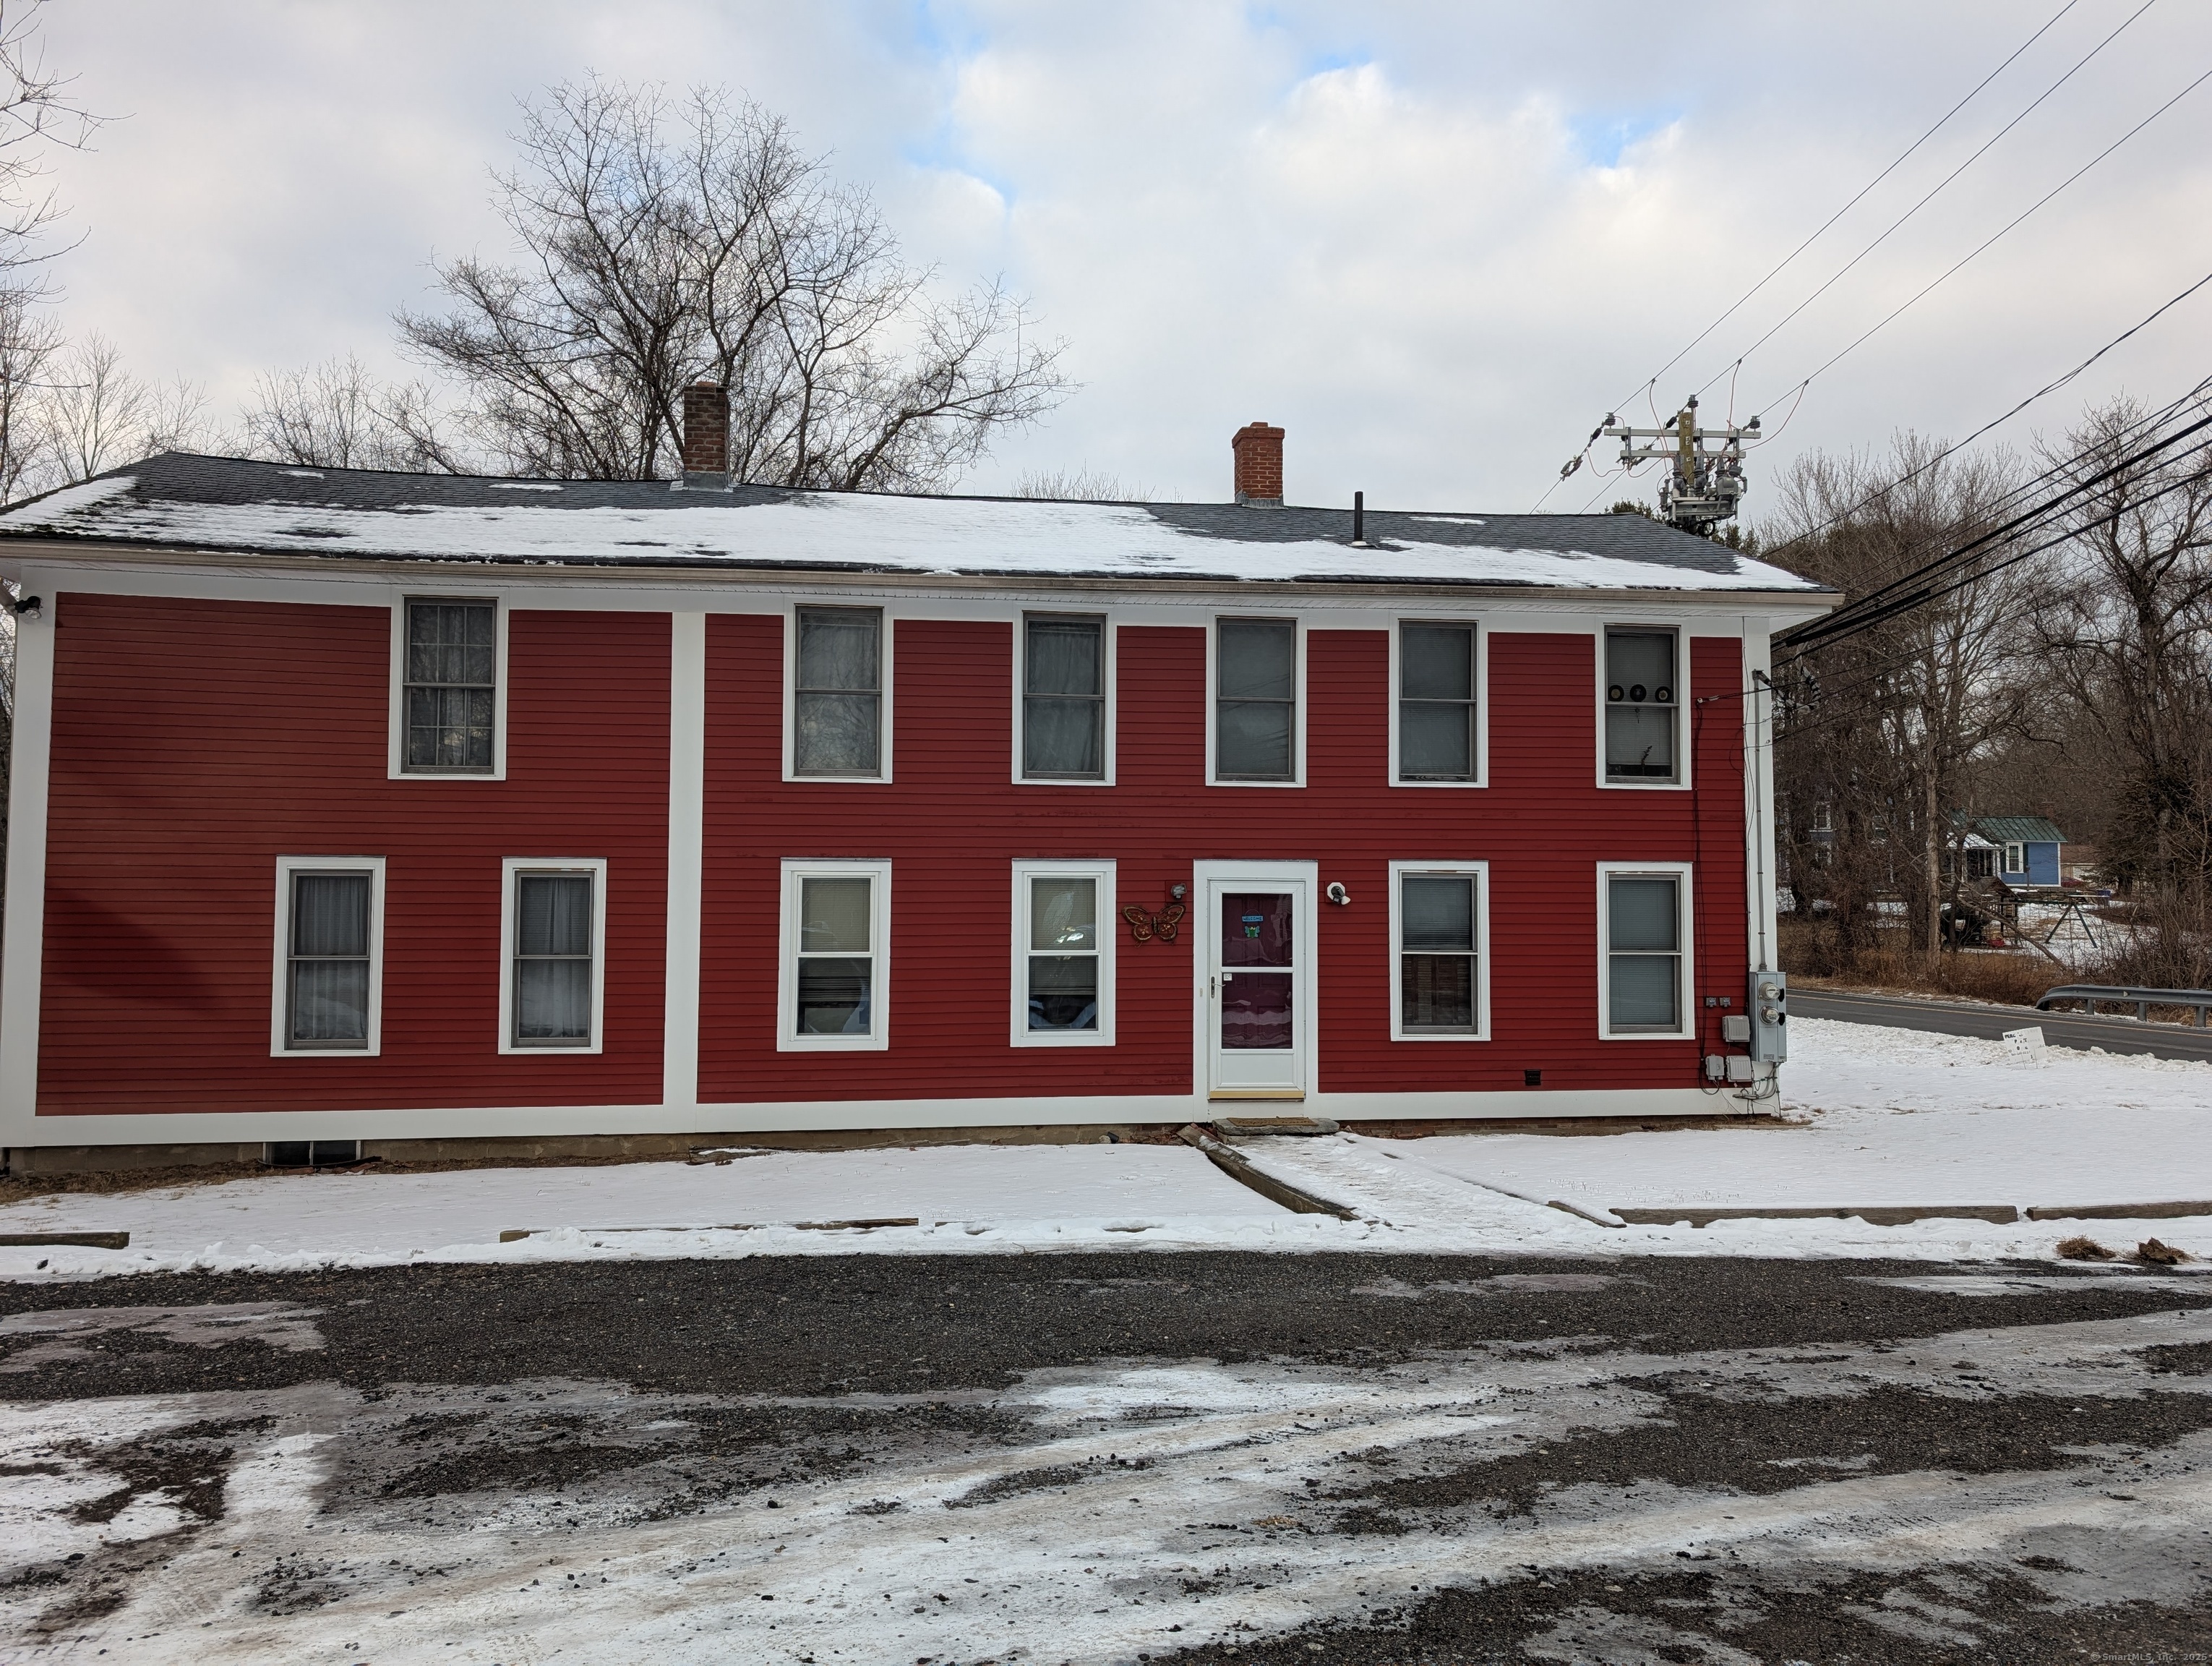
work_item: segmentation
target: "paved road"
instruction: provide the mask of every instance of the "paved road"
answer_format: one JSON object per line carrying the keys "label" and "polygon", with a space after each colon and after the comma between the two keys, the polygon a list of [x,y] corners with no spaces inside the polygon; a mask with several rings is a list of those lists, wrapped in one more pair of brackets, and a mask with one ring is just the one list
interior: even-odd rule
{"label": "paved road", "polygon": [[1136,1253],[373,1269],[284,1276],[152,1277],[60,1286],[0,1286],[0,1657],[124,1663],[659,1663],[954,1666],[1315,1665],[1736,1666],[2212,1662],[2212,1278],[2145,1270],[1659,1258],[1617,1261]]}
{"label": "paved road", "polygon": [[2081,1049],[2100,1047],[2111,1053],[2147,1054],[2173,1059],[2212,1060],[2212,1031],[2160,1024],[2146,1025],[2124,1017],[2087,1017],[2079,1012],[2039,1012],[2033,1009],[1799,988],[1792,988],[1788,1000],[1791,1012],[1801,1016],[1894,1026],[1949,1035],[1996,1037],[2027,1025],[2041,1025],[2047,1043]]}

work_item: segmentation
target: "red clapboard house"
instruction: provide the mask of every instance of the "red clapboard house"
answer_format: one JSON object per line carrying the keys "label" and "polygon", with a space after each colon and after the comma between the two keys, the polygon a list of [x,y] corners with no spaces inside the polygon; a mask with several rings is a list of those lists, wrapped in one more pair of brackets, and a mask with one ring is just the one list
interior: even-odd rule
{"label": "red clapboard house", "polygon": [[1771,810],[1761,739],[1770,635],[1833,602],[1812,583],[1641,517],[1369,514],[1281,506],[1281,430],[1256,423],[1235,435],[1236,502],[1139,505],[817,493],[733,484],[708,468],[673,484],[471,478],[313,469],[168,453],[0,515],[0,569],[21,587],[0,1028],[0,1140],[11,1148],[155,1146],[258,1155],[263,1142],[1177,1122],[1273,1105],[1341,1118],[1661,1116],[1747,1109],[1771,1076],[1726,1023],[1774,952]]}

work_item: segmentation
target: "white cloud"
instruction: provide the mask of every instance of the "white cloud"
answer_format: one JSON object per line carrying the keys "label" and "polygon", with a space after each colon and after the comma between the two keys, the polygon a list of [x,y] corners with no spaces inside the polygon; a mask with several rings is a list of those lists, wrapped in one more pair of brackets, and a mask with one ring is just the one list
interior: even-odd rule
{"label": "white cloud", "polygon": [[[128,112],[89,156],[62,158],[59,180],[88,240],[63,264],[70,323],[116,336],[145,374],[185,373],[234,402],[258,371],[354,350],[389,362],[392,309],[425,299],[429,257],[501,246],[484,171],[507,158],[515,99],[583,70],[747,88],[877,192],[914,252],[957,281],[1004,273],[1069,340],[1082,391],[1045,428],[1014,441],[970,484],[1001,487],[1027,468],[1088,466],[1192,497],[1226,495],[1230,431],[1256,416],[1285,423],[1294,499],[1523,509],[1593,425],[2041,22],[1990,0],[1934,9],[1890,0],[1837,12],[1731,4],[1678,11],[1424,4],[1043,3],[656,3],[175,7],[145,0],[52,11],[49,48],[96,107]],[[1878,444],[1897,425],[1958,434],[2002,408],[2212,266],[2212,225],[2203,214],[2212,88],[2192,99],[1821,380],[1762,466],[1804,445]],[[1736,409],[1785,408],[1789,386],[2197,73],[2212,21],[2178,6],[2149,13],[1933,204],[1744,366]],[[2127,15],[2096,3],[2075,9],[1835,231],[1661,382],[1661,411],[1709,378]],[[2081,391],[2174,392],[2212,339],[2211,299],[2117,355]]]}

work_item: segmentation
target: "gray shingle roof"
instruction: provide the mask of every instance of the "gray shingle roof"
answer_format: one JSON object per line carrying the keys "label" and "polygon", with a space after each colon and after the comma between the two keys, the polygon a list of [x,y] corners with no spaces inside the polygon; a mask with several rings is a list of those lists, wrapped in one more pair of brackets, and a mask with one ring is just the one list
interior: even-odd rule
{"label": "gray shingle roof", "polygon": [[325,469],[168,453],[0,513],[0,536],[372,558],[1066,577],[1476,585],[1494,587],[1822,593],[1817,584],[1639,515],[1496,515],[1373,510],[1365,518],[1368,548],[1352,547],[1348,509],[1174,503],[1122,504],[804,491],[755,485],[701,492],[657,482],[532,481]]}

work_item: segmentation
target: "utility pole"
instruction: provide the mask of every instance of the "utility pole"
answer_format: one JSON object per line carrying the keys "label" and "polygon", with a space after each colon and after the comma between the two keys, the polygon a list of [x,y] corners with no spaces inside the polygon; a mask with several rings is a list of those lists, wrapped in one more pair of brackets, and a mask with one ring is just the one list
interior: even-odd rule
{"label": "utility pole", "polygon": [[1668,463],[1670,471],[1660,487],[1661,518],[1686,531],[1702,535],[1719,522],[1734,518],[1747,485],[1742,468],[1743,444],[1759,438],[1759,419],[1754,416],[1741,427],[1707,429],[1696,425],[1697,398],[1693,395],[1668,425],[1650,429],[1620,424],[1610,414],[1600,434],[1622,441],[1619,460],[1625,465],[1656,459]]}

